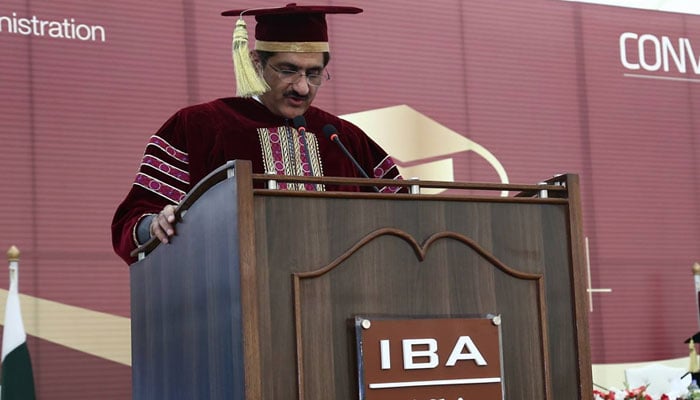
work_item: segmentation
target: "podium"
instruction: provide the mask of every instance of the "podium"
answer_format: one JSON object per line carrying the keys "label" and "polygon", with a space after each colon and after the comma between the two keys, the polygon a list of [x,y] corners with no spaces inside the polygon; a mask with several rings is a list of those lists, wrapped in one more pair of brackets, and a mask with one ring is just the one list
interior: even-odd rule
{"label": "podium", "polygon": [[[500,321],[500,349],[503,397],[507,399],[592,399],[592,387],[586,299],[585,262],[580,210],[579,184],[577,175],[561,175],[539,185],[483,184],[419,181],[393,182],[347,178],[289,177],[252,174],[250,162],[234,160],[213,172],[190,192],[178,209],[177,234],[168,246],[152,241],[138,249],[139,261],[130,266],[133,399],[359,399],[362,392],[353,320],[357,315],[386,318],[451,318],[498,314]],[[435,195],[291,191],[266,188],[277,181],[343,184],[399,185],[449,189],[446,194]]]}

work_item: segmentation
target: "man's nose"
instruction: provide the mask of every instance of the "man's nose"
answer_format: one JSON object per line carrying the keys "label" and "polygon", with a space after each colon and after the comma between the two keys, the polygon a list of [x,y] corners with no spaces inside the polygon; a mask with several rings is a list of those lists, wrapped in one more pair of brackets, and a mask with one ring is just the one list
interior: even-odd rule
{"label": "man's nose", "polygon": [[301,95],[307,95],[310,91],[310,86],[305,75],[302,75],[293,85],[293,89],[298,93]]}

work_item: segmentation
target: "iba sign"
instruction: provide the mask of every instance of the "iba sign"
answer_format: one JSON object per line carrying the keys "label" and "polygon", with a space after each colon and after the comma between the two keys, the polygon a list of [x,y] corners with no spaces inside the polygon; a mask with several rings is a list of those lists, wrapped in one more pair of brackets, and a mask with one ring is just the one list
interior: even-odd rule
{"label": "iba sign", "polygon": [[374,319],[359,317],[355,319],[360,400],[460,400],[473,399],[490,400],[503,399],[502,368],[500,346],[500,316],[487,318],[412,319],[408,320]]}

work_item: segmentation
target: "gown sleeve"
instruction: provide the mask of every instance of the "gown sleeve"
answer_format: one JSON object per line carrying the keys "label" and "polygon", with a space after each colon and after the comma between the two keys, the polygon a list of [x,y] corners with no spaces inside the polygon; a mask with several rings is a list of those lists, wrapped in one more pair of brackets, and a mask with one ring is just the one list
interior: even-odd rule
{"label": "gown sleeve", "polygon": [[116,253],[129,264],[137,260],[129,255],[138,245],[136,234],[136,228],[140,220],[149,215],[158,214],[167,204],[177,205],[190,189],[189,155],[188,157],[186,138],[182,115],[179,111],[165,123],[157,133],[150,137],[146,146],[140,166],[130,190],[115,212],[111,225],[113,246]]}

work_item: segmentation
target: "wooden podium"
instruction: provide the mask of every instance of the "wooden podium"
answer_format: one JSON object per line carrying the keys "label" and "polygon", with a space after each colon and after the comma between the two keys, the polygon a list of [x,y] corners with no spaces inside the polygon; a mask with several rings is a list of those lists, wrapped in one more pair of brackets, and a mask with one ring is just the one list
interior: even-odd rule
{"label": "wooden podium", "polygon": [[252,174],[249,161],[227,163],[198,184],[180,206],[177,234],[168,246],[151,242],[137,250],[141,259],[131,267],[133,399],[263,399],[286,400],[359,399],[354,330],[350,323],[356,315],[414,318],[435,317],[445,318],[492,314],[500,315],[502,372],[504,399],[592,399],[592,386],[586,301],[585,264],[577,175],[560,175],[542,185],[478,184],[408,181],[402,185],[453,189],[446,195],[310,192],[265,189],[268,180],[322,183],[359,183],[385,186],[385,180],[282,177]]}

